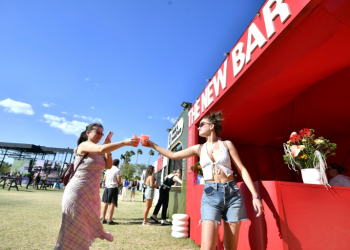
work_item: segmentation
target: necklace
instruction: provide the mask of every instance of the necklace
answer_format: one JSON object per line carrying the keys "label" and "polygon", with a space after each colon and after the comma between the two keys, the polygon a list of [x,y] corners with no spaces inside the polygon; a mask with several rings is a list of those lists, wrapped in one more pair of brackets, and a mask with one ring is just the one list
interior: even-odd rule
{"label": "necklace", "polygon": [[213,154],[214,148],[216,144],[218,141],[215,142],[210,145],[212,146],[211,149],[208,150]]}

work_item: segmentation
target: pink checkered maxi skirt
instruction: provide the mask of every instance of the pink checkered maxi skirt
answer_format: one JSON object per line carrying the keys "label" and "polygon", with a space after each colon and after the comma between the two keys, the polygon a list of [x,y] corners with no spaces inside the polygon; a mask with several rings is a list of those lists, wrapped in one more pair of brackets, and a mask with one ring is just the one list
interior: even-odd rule
{"label": "pink checkered maxi skirt", "polygon": [[[62,219],[61,226],[57,242],[56,241],[55,249],[75,249],[89,249],[90,244],[91,245],[95,238],[106,239],[109,241],[113,241],[113,237],[110,233],[105,232],[99,218],[100,214],[101,206],[99,191],[99,187],[101,175],[101,171],[105,168],[105,159],[103,155],[89,154],[88,156],[79,167],[76,173],[65,189],[62,201]],[[83,155],[77,155],[75,160],[77,165]]]}

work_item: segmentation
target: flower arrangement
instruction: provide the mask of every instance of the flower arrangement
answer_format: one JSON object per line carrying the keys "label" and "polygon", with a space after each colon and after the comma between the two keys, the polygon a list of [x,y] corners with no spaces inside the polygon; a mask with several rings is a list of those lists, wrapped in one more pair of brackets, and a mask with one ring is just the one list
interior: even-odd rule
{"label": "flower arrangement", "polygon": [[295,168],[297,167],[301,169],[310,168],[319,168],[318,165],[320,164],[324,165],[326,160],[329,155],[335,155],[334,151],[337,146],[336,144],[331,142],[323,137],[315,138],[314,130],[305,128],[298,133],[294,132],[290,135],[290,138],[288,142],[283,144],[285,152],[284,158],[285,164],[292,165],[293,170],[297,171]]}
{"label": "flower arrangement", "polygon": [[201,166],[199,162],[196,162],[195,165],[190,167],[191,171],[195,173],[196,174],[203,176],[203,171]]}

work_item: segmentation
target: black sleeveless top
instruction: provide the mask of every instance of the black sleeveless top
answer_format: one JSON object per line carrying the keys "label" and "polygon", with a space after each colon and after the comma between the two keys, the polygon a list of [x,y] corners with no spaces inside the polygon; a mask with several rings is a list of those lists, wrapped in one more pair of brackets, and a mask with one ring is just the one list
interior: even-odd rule
{"label": "black sleeveless top", "polygon": [[165,185],[169,187],[170,187],[175,184],[175,180],[174,182],[173,177],[176,175],[174,175],[170,177],[167,177],[163,183]]}

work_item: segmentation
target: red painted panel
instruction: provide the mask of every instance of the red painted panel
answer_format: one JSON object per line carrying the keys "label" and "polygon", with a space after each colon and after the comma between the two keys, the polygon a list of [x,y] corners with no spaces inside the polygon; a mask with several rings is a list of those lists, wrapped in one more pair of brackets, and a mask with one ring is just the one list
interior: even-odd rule
{"label": "red painted panel", "polygon": [[251,202],[252,201],[251,194],[244,183],[240,185],[240,189],[243,195],[246,207],[246,210],[250,221],[244,221],[241,226],[239,238],[239,244],[238,249],[252,249],[257,250],[274,249],[283,249],[282,234],[282,230],[281,225],[283,225],[283,220],[281,220],[281,213],[278,206],[279,198],[275,181],[266,181],[262,182],[254,182],[255,187],[262,198],[264,209],[264,214],[257,218]]}
{"label": "red painted panel", "polygon": [[280,186],[283,205],[286,221],[287,236],[283,238],[288,238],[288,245],[290,249],[306,249],[310,250],[317,249],[325,249],[329,250],[334,249],[349,249],[350,229],[350,217],[348,216],[350,204],[350,188],[340,187],[334,187],[328,191],[323,185],[300,184],[281,182]]}

